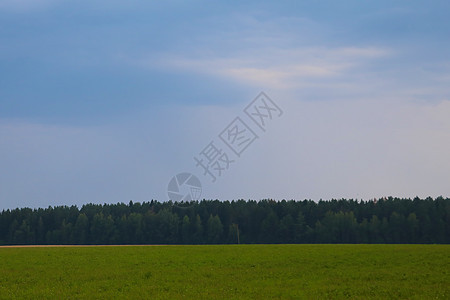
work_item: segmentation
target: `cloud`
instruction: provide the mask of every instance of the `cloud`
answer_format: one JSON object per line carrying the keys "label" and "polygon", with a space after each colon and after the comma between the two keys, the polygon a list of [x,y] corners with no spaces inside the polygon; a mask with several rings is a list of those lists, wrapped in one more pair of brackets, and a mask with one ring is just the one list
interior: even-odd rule
{"label": "cloud", "polygon": [[[244,198],[313,198],[359,197],[448,195],[449,159],[450,71],[445,30],[446,18],[437,23],[409,18],[406,23],[402,13],[396,13],[379,23],[390,3],[374,4],[368,11],[366,6],[338,6],[339,13],[304,4],[302,9],[276,4],[254,4],[249,14],[249,4],[222,5],[207,7],[162,2],[147,4],[97,1],[64,5],[52,0],[18,1],[0,1],[1,12],[38,12],[53,8],[44,18],[30,18],[26,13],[6,18],[2,52],[4,73],[2,117],[29,117],[23,121],[0,120],[0,204],[5,207],[112,202],[122,201],[167,200],[166,189],[169,178],[180,172],[195,172],[202,180],[207,198],[231,199]],[[284,116],[253,145],[223,179],[212,186],[195,166],[193,156],[204,148],[262,89],[285,110]],[[404,24],[431,28],[427,39]],[[86,112],[89,117],[70,122]],[[367,11],[376,12],[378,16],[365,15]],[[44,125],[31,121],[36,120],[43,120]]]}
{"label": "cloud", "polygon": [[289,49],[272,48],[255,51],[248,50],[229,57],[193,58],[165,55],[148,60],[144,59],[136,63],[145,67],[168,68],[177,71],[216,76],[243,84],[272,89],[297,89],[318,80],[343,77],[349,72],[367,65],[377,58],[388,57],[392,53],[388,49],[372,47],[350,47],[336,48],[314,47],[305,47]]}
{"label": "cloud", "polygon": [[272,122],[266,133],[258,132],[261,137],[242,154],[223,176],[212,184],[192,159],[238,115],[244,118],[241,111],[251,99],[242,99],[241,104],[230,107],[219,105],[180,105],[157,109],[147,109],[101,126],[67,126],[45,125],[3,120],[0,124],[0,164],[5,171],[0,173],[0,206],[6,208],[29,206],[34,207],[45,207],[49,205],[81,205],[88,202],[109,203],[157,199],[161,201],[167,200],[166,188],[171,177],[181,172],[189,172],[198,176],[203,186],[203,197],[223,200],[272,198],[277,199],[290,199],[371,198],[391,195],[402,197],[449,195],[450,162],[447,158],[450,151],[450,101],[444,101],[431,105],[420,105],[406,101],[393,101],[389,98],[352,99],[344,101],[298,101],[298,96],[290,96],[282,92],[268,94],[283,110],[285,114]]}
{"label": "cloud", "polygon": [[132,199],[149,200],[151,182],[165,171],[158,159],[162,155],[162,151],[149,141],[154,140],[164,141],[164,138],[158,135],[151,123],[146,123],[146,129],[123,124],[96,126],[77,126],[46,125],[15,121],[3,121],[0,125],[0,163],[4,171],[0,173],[0,206],[13,208],[26,206],[43,207],[50,205],[70,205],[91,202],[96,203],[126,201]]}
{"label": "cloud", "polygon": [[194,157],[221,126],[225,126],[232,114],[233,109],[210,105],[206,106],[173,105],[159,108],[152,107],[124,116],[102,125],[53,125],[34,123],[22,120],[0,119],[0,164],[2,168],[0,175],[0,208],[31,207],[45,207],[49,205],[81,205],[89,202],[100,203],[111,203],[132,201],[167,200],[167,184],[172,176],[184,171],[195,172]]}
{"label": "cloud", "polygon": [[447,157],[450,150],[450,123],[446,117],[450,110],[450,101],[444,101],[435,105],[418,105],[414,103],[377,98],[360,101],[353,100],[334,102],[300,102],[295,99],[279,99],[276,95],[272,95],[286,113],[254,144],[239,159],[230,171],[218,182],[213,184],[206,181],[205,186],[212,198],[227,199],[248,198],[301,199],[361,198],[368,199],[392,195],[400,197],[421,197],[445,195],[450,194],[447,179],[450,175],[450,163]]}
{"label": "cloud", "polygon": [[364,99],[368,97],[390,98],[392,101],[435,102],[450,100],[450,91],[448,83],[449,74],[448,61],[419,61],[412,64],[410,59],[404,61],[402,56],[411,55],[406,48],[375,47],[371,46],[359,47],[350,45],[345,47],[303,47],[287,48],[271,47],[255,49],[243,49],[223,55],[219,54],[215,55],[208,54],[202,55],[189,53],[181,54],[154,54],[151,59],[144,58],[133,61],[134,65],[142,68],[192,76],[214,78],[253,90],[267,90],[294,94],[302,93],[302,100],[326,100],[339,101],[347,99]]}
{"label": "cloud", "polygon": [[[362,98],[368,95],[384,97],[390,96],[399,100],[422,101],[442,101],[450,98],[449,88],[446,79],[450,73],[448,69],[437,66],[448,63],[446,57],[426,55],[435,52],[439,54],[442,50],[414,47],[406,40],[399,40],[395,43],[388,39],[373,38],[355,39],[352,34],[357,26],[353,23],[351,30],[337,20],[321,21],[316,14],[306,14],[301,17],[288,17],[257,10],[251,14],[233,13],[204,19],[204,26],[187,38],[181,37],[169,51],[152,51],[123,55],[125,63],[152,71],[161,71],[191,78],[211,78],[238,88],[244,88],[251,90],[288,91],[292,93],[301,93],[305,99],[318,100],[344,100],[350,98]],[[333,26],[337,26],[346,33],[336,31]],[[364,28],[359,32],[359,36],[364,32]],[[430,64],[436,67],[430,69]]]}

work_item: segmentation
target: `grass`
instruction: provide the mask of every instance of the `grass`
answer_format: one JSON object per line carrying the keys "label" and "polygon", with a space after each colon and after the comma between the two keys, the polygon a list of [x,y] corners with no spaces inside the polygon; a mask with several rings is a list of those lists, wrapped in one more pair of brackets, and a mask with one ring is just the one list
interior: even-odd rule
{"label": "grass", "polygon": [[377,298],[390,299],[450,299],[450,245],[220,245],[206,246],[162,246],[54,247],[0,248],[0,299],[75,299],[86,298],[173,299],[190,298],[195,299],[232,298],[255,299],[272,298],[295,299],[348,299],[373,299]]}

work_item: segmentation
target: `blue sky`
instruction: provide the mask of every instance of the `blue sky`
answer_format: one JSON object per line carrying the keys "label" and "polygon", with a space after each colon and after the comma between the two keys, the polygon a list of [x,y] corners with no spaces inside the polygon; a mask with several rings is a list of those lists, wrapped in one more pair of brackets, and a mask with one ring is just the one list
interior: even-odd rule
{"label": "blue sky", "polygon": [[[244,1],[232,3],[208,1],[104,1],[0,0],[0,208],[29,207],[129,201],[167,200],[167,184],[172,176],[181,172],[193,172],[203,183],[203,197],[229,200],[242,198],[309,199],[352,198],[449,196],[450,154],[450,67],[448,1],[289,1],[278,2]],[[283,115],[216,183],[209,183],[192,159],[233,120],[260,91],[265,91],[284,111]]]}

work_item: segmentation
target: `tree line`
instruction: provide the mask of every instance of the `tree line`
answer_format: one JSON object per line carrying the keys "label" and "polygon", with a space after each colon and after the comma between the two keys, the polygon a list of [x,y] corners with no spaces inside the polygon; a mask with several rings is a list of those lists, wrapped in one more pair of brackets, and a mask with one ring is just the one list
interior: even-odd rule
{"label": "tree line", "polygon": [[310,200],[299,201],[249,200],[227,201],[209,200],[195,201],[187,203],[149,201],[141,203],[87,204],[79,208],[75,206],[60,206],[36,209],[24,208],[2,211],[0,215],[0,245],[29,244],[211,244],[234,243],[450,243],[450,198],[403,199],[390,197],[368,201],[346,200],[347,199],[314,202]]}

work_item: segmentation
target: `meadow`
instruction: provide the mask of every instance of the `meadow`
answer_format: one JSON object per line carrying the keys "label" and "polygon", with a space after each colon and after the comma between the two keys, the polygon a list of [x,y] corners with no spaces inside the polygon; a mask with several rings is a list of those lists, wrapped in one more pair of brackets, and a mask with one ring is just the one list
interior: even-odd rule
{"label": "meadow", "polygon": [[0,299],[78,299],[82,298],[177,299],[185,298],[198,299],[263,299],[272,298],[295,299],[398,299],[450,299],[450,245],[207,245],[185,246],[97,246],[0,248]]}

